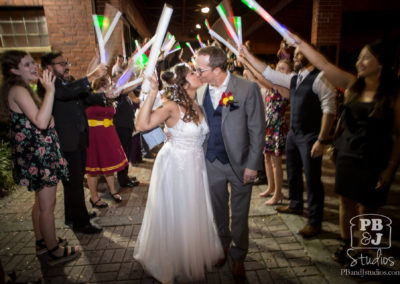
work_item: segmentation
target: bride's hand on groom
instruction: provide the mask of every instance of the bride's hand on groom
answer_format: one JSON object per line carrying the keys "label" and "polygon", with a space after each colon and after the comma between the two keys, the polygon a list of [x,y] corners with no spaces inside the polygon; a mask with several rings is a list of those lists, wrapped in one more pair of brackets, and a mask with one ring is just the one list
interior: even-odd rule
{"label": "bride's hand on groom", "polygon": [[253,183],[257,176],[258,172],[255,170],[250,169],[246,168],[245,167],[243,178],[243,183],[246,184]]}

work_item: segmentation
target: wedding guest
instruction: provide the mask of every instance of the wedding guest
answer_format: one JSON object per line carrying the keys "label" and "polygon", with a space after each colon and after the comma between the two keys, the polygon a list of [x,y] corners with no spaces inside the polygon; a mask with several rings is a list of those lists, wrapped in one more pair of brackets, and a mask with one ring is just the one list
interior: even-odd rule
{"label": "wedding guest", "polygon": [[[119,139],[114,125],[113,120],[116,111],[111,100],[104,106],[89,106],[86,110],[86,114],[88,119],[89,131],[89,145],[87,149],[86,174],[91,197],[89,200],[93,207],[104,208],[109,205],[98,196],[97,188],[99,175],[104,175],[107,182],[112,199],[118,203],[123,199],[116,189],[114,173],[122,170],[128,166],[128,162],[126,156]],[[93,90],[98,93],[105,92],[111,85],[111,79],[107,76],[93,81],[92,86]]]}
{"label": "wedding guest", "polygon": [[303,195],[304,189],[303,170],[306,178],[307,198],[309,213],[308,222],[298,233],[305,238],[311,238],[321,232],[324,203],[324,190],[321,178],[322,157],[324,146],[329,143],[327,139],[336,114],[336,100],[334,88],[319,70],[313,66],[297,48],[294,54],[294,74],[286,74],[273,70],[250,53],[245,46],[241,46],[242,57],[246,57],[263,76],[272,83],[290,89],[290,127],[286,141],[286,156],[289,191],[289,198],[290,202],[288,206],[280,206],[275,209],[279,212],[283,213],[303,215]]}
{"label": "wedding guest", "polygon": [[400,101],[398,80],[392,68],[395,61],[392,49],[394,44],[390,42],[378,41],[365,45],[362,49],[356,63],[357,75],[349,73],[331,63],[308,43],[296,35],[292,35],[299,50],[318,68],[324,72],[326,77],[332,84],[345,90],[344,110],[341,115],[342,119],[341,130],[335,142],[336,154],[336,175],[335,190],[339,195],[339,210],[340,232],[343,243],[334,254],[334,259],[343,264],[352,260],[346,255],[350,245],[350,218],[362,214],[375,213],[378,208],[386,203],[387,195],[400,160]]}
{"label": "wedding guest", "polygon": [[[257,74],[256,79],[260,85],[266,86],[265,106],[266,128],[264,154],[264,159],[268,182],[267,190],[261,193],[259,196],[266,197],[273,193],[272,198],[266,201],[264,205],[275,205],[283,200],[282,186],[283,180],[282,157],[284,153],[288,128],[285,116],[286,111],[289,101],[289,90],[285,88],[273,85],[268,81],[263,79],[262,74],[258,72],[251,64],[243,58],[239,56],[239,60],[244,62],[245,65],[252,70],[248,72],[253,72]],[[287,74],[291,73],[292,69],[292,65],[290,61],[286,59],[279,61],[276,66],[277,71]]]}
{"label": "wedding guest", "polygon": [[[29,191],[35,192],[35,200],[32,210],[32,220],[36,244],[37,255],[48,252],[48,265],[53,265],[66,262],[75,259],[81,255],[80,248],[76,246],[72,247],[66,245],[66,239],[56,238],[54,215],[54,210],[56,203],[56,191],[59,180],[68,176],[68,171],[65,160],[60,150],[59,140],[51,116],[53,106],[55,90],[54,84],[55,78],[53,74],[46,69],[43,73],[43,77],[39,77],[37,65],[29,54],[23,51],[12,50],[4,53],[1,58],[1,64],[3,77],[2,94],[2,102],[9,110],[11,117],[10,135],[11,143],[13,178],[17,184],[27,187]],[[29,84],[38,78],[45,90],[43,101],[34,93]]]}
{"label": "wedding guest", "polygon": [[[55,97],[53,111],[56,131],[59,135],[61,150],[67,161],[70,174],[69,179],[62,179],[64,194],[65,224],[72,226],[73,230],[87,234],[96,234],[101,232],[102,228],[97,224],[91,222],[90,219],[96,216],[95,212],[89,214],[86,207],[83,184],[86,161],[86,148],[88,144],[88,124],[85,112],[86,105],[104,105],[108,98],[114,98],[113,92],[93,94],[90,89],[90,85],[92,81],[103,76],[107,73],[107,68],[104,64],[99,64],[90,72],[85,76],[76,80],[72,77],[69,71],[69,64],[64,57],[61,52],[53,51],[43,55],[41,59],[42,68],[50,71],[56,76],[55,85]],[[38,83],[38,94],[43,94],[43,87]]]}

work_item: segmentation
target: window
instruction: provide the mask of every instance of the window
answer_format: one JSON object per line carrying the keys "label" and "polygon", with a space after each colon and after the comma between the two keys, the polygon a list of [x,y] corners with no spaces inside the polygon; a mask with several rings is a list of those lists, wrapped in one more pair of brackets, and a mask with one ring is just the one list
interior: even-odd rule
{"label": "window", "polygon": [[47,28],[47,24],[43,9],[37,8],[26,9],[22,8],[20,9],[5,9],[0,11],[0,48],[6,49],[13,48],[23,48],[28,51],[30,47],[39,51],[44,47],[49,48],[49,41]]}

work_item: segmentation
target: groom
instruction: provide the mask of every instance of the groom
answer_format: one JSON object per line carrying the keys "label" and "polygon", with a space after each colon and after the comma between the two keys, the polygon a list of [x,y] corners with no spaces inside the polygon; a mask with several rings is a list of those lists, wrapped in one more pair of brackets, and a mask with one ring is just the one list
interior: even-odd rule
{"label": "groom", "polygon": [[[264,145],[265,127],[264,106],[259,88],[257,84],[231,74],[227,70],[227,58],[225,53],[221,48],[211,46],[200,49],[197,53],[195,69],[201,81],[207,84],[198,90],[197,99],[207,119],[210,131],[205,142],[206,163],[212,204],[219,236],[224,247],[225,257],[218,262],[216,266],[223,267],[229,250],[233,261],[232,275],[239,279],[245,279],[244,262],[248,249],[249,241],[248,215],[249,211],[252,187],[252,183],[257,176],[257,170],[262,168],[262,152]],[[230,204],[232,221],[230,227],[229,204],[229,198],[232,204]],[[227,185],[228,181],[231,185],[230,196]],[[233,100],[229,100],[229,92],[233,96]],[[227,99],[220,100],[228,95]]]}

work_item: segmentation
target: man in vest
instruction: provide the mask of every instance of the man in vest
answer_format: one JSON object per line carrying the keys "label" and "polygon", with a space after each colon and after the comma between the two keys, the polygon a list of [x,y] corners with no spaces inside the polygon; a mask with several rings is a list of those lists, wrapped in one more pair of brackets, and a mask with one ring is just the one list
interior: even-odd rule
{"label": "man in vest", "polygon": [[276,210],[281,213],[285,213],[303,215],[303,169],[306,178],[307,194],[309,213],[308,224],[298,232],[302,237],[307,238],[313,237],[321,231],[324,203],[324,191],[321,179],[321,168],[324,145],[328,143],[327,139],[336,114],[336,95],[334,87],[329,83],[322,73],[311,65],[301,52],[296,49],[294,55],[294,73],[289,75],[275,71],[252,55],[244,46],[242,52],[242,57],[246,58],[264,77],[272,83],[290,89],[290,102],[291,106],[290,121],[290,129],[287,136],[286,149],[287,172],[289,189],[289,205],[277,207]]}
{"label": "man in vest", "polygon": [[[206,163],[212,204],[218,232],[226,256],[215,265],[221,268],[225,263],[229,251],[233,261],[232,273],[235,278],[241,280],[245,279],[245,272],[243,263],[248,250],[249,240],[248,215],[249,211],[252,187],[252,183],[257,176],[257,170],[262,168],[262,152],[264,144],[265,127],[264,108],[259,88],[256,83],[248,81],[227,72],[227,58],[225,52],[219,47],[211,46],[200,49],[197,53],[196,64],[196,71],[202,82],[207,84],[198,90],[197,99],[202,108],[210,129],[210,132],[204,144],[206,157]],[[230,196],[231,204],[232,221],[230,226],[228,181],[231,186]]]}

